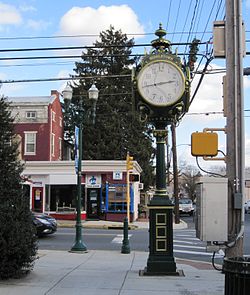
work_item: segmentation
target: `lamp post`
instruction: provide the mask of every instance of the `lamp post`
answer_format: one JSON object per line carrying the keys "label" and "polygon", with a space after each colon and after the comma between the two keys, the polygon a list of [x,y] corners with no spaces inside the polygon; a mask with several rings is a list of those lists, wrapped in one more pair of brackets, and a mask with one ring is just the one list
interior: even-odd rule
{"label": "lamp post", "polygon": [[[79,111],[80,120],[78,134],[78,148],[77,169],[77,192],[76,213],[77,211],[76,220],[76,226],[75,224],[76,231],[75,242],[70,251],[70,252],[74,252],[83,253],[87,251],[87,247],[82,240],[82,233],[81,210],[81,203],[82,189],[81,184],[82,172],[81,174],[82,168],[81,162],[82,160],[82,135],[84,115],[85,111],[82,106],[82,101],[80,105],[78,112]],[[91,115],[93,124],[95,123],[95,119],[96,105],[98,99],[99,91],[93,83],[88,92],[89,99],[92,101],[92,108],[90,113]],[[62,92],[65,102],[70,103],[72,96],[73,91],[71,87],[67,84],[66,88]]]}

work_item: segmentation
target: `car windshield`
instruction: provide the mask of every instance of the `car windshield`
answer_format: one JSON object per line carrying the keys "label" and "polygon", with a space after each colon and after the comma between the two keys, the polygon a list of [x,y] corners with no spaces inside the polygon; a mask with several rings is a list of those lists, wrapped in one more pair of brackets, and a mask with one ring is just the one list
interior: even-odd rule
{"label": "car windshield", "polygon": [[192,200],[190,199],[180,199],[179,202],[179,204],[192,204]]}

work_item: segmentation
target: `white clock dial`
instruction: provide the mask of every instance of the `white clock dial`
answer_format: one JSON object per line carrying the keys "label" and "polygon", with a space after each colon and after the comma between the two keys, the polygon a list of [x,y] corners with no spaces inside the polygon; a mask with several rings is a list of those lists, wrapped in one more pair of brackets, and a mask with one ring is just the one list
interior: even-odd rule
{"label": "white clock dial", "polygon": [[177,65],[169,61],[155,61],[146,65],[140,72],[137,79],[138,81],[138,89],[140,93],[144,100],[150,104],[157,106],[167,106],[173,104],[181,98],[185,89],[185,78],[183,72],[179,69]]}

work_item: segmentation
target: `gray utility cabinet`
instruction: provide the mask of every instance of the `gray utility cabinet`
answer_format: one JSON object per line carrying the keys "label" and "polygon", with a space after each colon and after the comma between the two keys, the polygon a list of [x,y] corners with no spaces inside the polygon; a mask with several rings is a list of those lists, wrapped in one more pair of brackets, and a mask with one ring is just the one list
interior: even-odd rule
{"label": "gray utility cabinet", "polygon": [[196,201],[195,225],[196,229],[196,237],[203,241],[211,242],[216,241],[220,241],[220,242],[228,240],[228,194],[228,179],[226,178],[205,177],[201,177],[196,189],[197,198]]}

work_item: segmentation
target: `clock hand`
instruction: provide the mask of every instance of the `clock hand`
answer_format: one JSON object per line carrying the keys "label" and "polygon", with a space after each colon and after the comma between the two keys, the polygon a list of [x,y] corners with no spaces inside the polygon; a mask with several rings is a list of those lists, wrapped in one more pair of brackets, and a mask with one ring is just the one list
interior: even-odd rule
{"label": "clock hand", "polygon": [[165,84],[172,83],[176,82],[173,80],[169,80],[171,81],[160,82],[152,84],[149,84],[142,86],[142,88],[154,86]]}
{"label": "clock hand", "polygon": [[159,85],[171,83],[177,82],[173,80],[168,80],[170,81],[160,82],[154,84],[155,86],[158,85]]}

